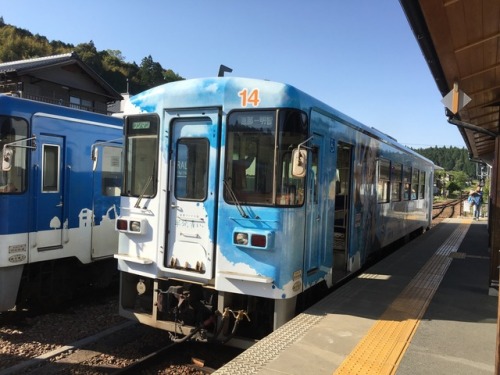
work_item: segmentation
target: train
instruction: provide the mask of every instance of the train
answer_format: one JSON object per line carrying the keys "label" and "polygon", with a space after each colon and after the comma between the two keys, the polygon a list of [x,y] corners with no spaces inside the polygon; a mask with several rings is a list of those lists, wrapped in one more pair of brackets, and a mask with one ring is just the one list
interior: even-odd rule
{"label": "train", "polygon": [[118,243],[118,236],[114,223],[119,211],[122,177],[123,119],[1,94],[0,95],[0,152],[2,156],[2,165],[0,171],[0,239],[0,312],[30,308],[48,308],[66,302],[70,296],[76,296],[86,286],[106,287],[111,283],[110,275],[115,274],[115,282],[118,287],[118,273],[113,255]]}
{"label": "train", "polygon": [[212,77],[173,82],[156,87],[131,97],[124,118],[124,171],[120,214],[115,223],[120,238],[116,257],[120,274],[119,314],[124,317],[169,332],[173,340],[202,340],[210,342],[235,343],[260,339],[287,322],[315,295],[321,295],[358,270],[382,251],[431,227],[434,164],[382,132],[361,123],[288,84],[258,79],[231,77]]}

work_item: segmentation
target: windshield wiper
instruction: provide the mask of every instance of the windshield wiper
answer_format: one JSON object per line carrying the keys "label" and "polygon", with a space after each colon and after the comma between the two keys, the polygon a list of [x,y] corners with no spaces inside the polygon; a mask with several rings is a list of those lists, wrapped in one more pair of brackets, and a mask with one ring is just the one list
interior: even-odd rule
{"label": "windshield wiper", "polygon": [[230,182],[227,181],[229,180],[223,180],[225,186],[227,190],[229,195],[235,204],[238,210],[238,211],[243,218],[247,218],[249,217],[245,212],[236,197],[236,195],[231,186]]}
{"label": "windshield wiper", "polygon": [[140,208],[140,203],[144,196],[146,191],[153,179],[153,175],[150,175],[143,189],[142,190],[136,203],[134,206],[134,208]]}

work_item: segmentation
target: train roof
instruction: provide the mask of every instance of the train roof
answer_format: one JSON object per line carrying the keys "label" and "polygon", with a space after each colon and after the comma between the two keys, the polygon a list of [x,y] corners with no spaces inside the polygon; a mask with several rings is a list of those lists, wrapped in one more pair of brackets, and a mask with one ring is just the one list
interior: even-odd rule
{"label": "train roof", "polygon": [[433,163],[409,148],[397,142],[397,140],[375,128],[367,126],[293,86],[285,83],[259,79],[235,77],[213,77],[209,78],[199,78],[173,82],[158,86],[131,97],[129,102],[135,109],[140,108],[140,112],[156,112],[160,114],[164,108],[183,108],[196,106],[200,107],[219,106],[224,103],[225,109],[230,110],[241,108],[240,98],[236,93],[246,88],[250,90],[257,88],[261,91],[259,106],[249,108],[260,109],[279,107],[301,108],[308,113],[308,108],[314,108],[335,118],[346,125],[373,137],[385,143],[390,144],[427,161]]}
{"label": "train roof", "polygon": [[5,108],[9,108],[9,114],[16,116],[21,116],[27,112],[34,113],[38,112],[67,117],[73,117],[88,121],[103,122],[116,126],[123,127],[123,120],[120,118],[73,108],[21,98],[3,94],[0,93],[0,106],[1,110],[0,114],[6,114]]}

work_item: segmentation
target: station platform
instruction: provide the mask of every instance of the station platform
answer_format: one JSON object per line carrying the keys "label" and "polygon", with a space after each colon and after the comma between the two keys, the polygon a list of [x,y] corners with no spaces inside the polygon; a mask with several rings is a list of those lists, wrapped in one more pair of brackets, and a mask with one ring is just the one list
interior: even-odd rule
{"label": "station platform", "polygon": [[261,375],[344,374],[395,374],[399,375],[432,374],[493,374],[495,367],[498,297],[489,295],[489,256],[487,221],[474,221],[470,218],[447,219],[376,264],[247,350],[213,374],[257,374]]}

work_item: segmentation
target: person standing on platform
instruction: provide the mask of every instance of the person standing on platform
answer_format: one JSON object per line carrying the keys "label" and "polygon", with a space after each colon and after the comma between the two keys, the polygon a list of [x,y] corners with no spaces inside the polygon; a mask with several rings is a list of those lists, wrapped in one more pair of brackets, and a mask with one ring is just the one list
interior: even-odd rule
{"label": "person standing on platform", "polygon": [[478,186],[475,191],[471,191],[469,194],[469,202],[473,205],[474,213],[474,220],[479,220],[481,206],[483,202],[483,193],[480,186]]}

